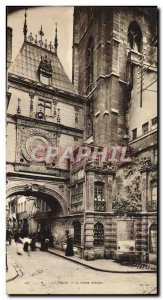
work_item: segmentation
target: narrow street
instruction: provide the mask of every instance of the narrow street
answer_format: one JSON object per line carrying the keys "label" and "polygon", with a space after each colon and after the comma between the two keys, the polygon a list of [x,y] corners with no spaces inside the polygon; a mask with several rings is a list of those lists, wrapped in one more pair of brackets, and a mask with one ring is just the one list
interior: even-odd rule
{"label": "narrow street", "polygon": [[6,284],[8,294],[80,294],[152,294],[156,294],[156,274],[116,274],[106,273],[99,271],[95,271],[83,266],[74,263],[46,252],[40,252],[39,250],[32,252],[29,257],[26,252],[21,256],[17,255],[16,251],[16,247],[13,242],[12,245],[7,247],[7,252],[16,265],[21,271],[22,275],[11,281]]}

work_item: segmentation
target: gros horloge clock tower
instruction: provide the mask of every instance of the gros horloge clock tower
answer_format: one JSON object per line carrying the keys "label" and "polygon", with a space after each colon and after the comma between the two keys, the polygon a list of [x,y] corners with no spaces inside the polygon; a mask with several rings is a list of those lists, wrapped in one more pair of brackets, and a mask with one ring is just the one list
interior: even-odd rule
{"label": "gros horloge clock tower", "polygon": [[[70,196],[70,191],[68,185],[70,175],[68,163],[66,159],[60,162],[59,159],[51,160],[47,162],[45,158],[49,148],[59,147],[63,152],[67,145],[74,147],[78,147],[83,142],[83,99],[78,94],[65,72],[57,54],[58,40],[56,27],[55,32],[54,44],[45,40],[42,25],[39,31],[39,37],[33,37],[32,33],[28,34],[27,19],[26,11],[23,31],[24,33],[24,42],[15,60],[8,69],[8,84],[7,95],[8,99],[7,122],[7,195],[11,202],[17,199],[17,221],[23,226],[24,222],[28,223],[28,232],[33,233],[39,231],[40,234],[46,231],[51,231],[55,235],[60,237],[59,244],[60,246],[60,240],[65,238],[65,231],[68,226],[66,217],[71,213]],[[11,61],[12,30],[8,28],[8,45],[9,61]],[[22,197],[25,197],[23,201],[27,203],[19,207]],[[59,225],[64,217],[65,223],[64,227]],[[32,157],[32,153],[37,154]],[[37,152],[33,151],[37,148]]]}

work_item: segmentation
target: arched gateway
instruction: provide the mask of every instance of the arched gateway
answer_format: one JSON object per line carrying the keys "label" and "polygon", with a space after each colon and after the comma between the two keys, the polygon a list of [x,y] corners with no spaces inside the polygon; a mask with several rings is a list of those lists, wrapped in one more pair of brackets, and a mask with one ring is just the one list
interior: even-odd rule
{"label": "arched gateway", "polygon": [[32,183],[28,183],[30,184],[23,184],[15,186],[11,186],[7,188],[6,195],[7,199],[8,198],[15,195],[33,196],[37,196],[40,197],[45,201],[48,203],[48,204],[52,209],[53,210],[55,206],[62,211],[62,215],[65,215],[66,213],[66,203],[62,196],[56,191],[50,188],[43,185]]}
{"label": "arched gateway", "polygon": [[[64,228],[60,228],[62,223],[62,219],[66,214],[66,210],[67,206],[65,201],[58,191],[54,190],[55,188],[45,185],[32,182],[28,182],[27,184],[14,184],[14,186],[10,184],[8,185],[6,193],[7,198],[11,199],[13,197],[15,202],[17,202],[15,214],[15,222],[14,228],[18,226],[29,233],[36,233],[36,232],[41,234],[46,231],[50,230],[54,237],[57,236],[64,236]],[[12,200],[9,204],[11,205]],[[15,196],[17,196],[15,200]],[[12,221],[12,215],[11,218]]]}

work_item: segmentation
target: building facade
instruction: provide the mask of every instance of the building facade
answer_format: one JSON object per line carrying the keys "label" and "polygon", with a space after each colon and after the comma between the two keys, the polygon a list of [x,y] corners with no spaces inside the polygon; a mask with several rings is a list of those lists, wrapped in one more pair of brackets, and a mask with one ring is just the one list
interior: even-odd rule
{"label": "building facade", "polygon": [[[12,49],[8,50],[8,80],[7,98],[8,102],[7,121],[7,197],[22,195],[29,198],[34,197],[35,211],[31,213],[33,222],[30,231],[42,230],[46,227],[50,229],[55,239],[55,246],[61,249],[65,239],[65,232],[67,228],[72,234],[80,256],[88,260],[105,257],[109,259],[115,257],[116,253],[134,253],[140,261],[156,262],[157,249],[157,12],[157,8],[89,7],[75,7],[73,25],[73,65],[72,84],[66,75],[57,55],[57,31],[54,44],[42,41],[42,27],[39,40],[33,38],[32,34],[28,35],[25,13],[24,36],[24,43],[15,61],[11,64]],[[89,148],[91,153],[96,149],[99,154],[95,161],[83,155],[83,159],[71,162],[67,159],[61,162],[55,158],[51,161],[42,161],[47,145],[51,147],[57,146],[62,149],[67,146],[73,146],[75,158],[81,145],[84,152]],[[106,160],[101,162],[105,145],[109,149],[113,146],[121,152],[123,147],[127,148],[129,160],[121,162],[116,154],[113,161]],[[34,147],[41,149],[36,153],[37,161],[31,159],[31,154]],[[12,42],[12,30],[9,29],[8,49]],[[46,207],[41,209],[44,202]]]}

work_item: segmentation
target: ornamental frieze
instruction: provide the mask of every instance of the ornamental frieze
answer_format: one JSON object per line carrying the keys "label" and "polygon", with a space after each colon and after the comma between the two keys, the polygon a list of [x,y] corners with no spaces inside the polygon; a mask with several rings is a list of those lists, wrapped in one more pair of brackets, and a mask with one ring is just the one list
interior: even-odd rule
{"label": "ornamental frieze", "polygon": [[53,132],[59,133],[59,135],[61,134],[65,134],[75,136],[79,138],[82,138],[83,136],[83,130],[76,128],[66,126],[62,124],[57,123],[53,123],[49,121],[40,120],[31,118],[23,117],[25,116],[16,115],[17,123],[17,129],[20,125],[22,128],[22,126],[30,128],[37,128],[42,129]]}
{"label": "ornamental frieze", "polygon": [[20,171],[42,174],[46,174],[51,175],[57,177],[65,178],[69,178],[69,172],[68,170],[56,169],[55,167],[50,169],[45,167],[45,164],[44,166],[36,165],[27,165],[20,163],[15,163],[15,171]]}

